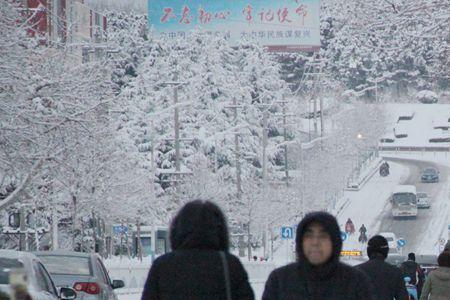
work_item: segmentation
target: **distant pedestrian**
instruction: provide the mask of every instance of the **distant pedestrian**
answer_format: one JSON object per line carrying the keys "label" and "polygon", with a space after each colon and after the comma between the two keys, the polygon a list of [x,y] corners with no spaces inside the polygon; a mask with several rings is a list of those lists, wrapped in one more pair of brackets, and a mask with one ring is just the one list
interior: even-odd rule
{"label": "distant pedestrian", "polygon": [[345,232],[348,234],[353,234],[355,232],[355,228],[354,224],[350,218],[349,217],[345,225]]}
{"label": "distant pedestrian", "polygon": [[368,242],[367,253],[370,260],[356,267],[361,270],[369,277],[374,288],[374,295],[376,300],[408,300],[408,295],[400,269],[385,262],[385,260],[388,256],[389,248],[387,240],[383,236],[377,235],[371,238]]}
{"label": "distant pedestrian", "polygon": [[344,264],[339,261],[342,244],[339,225],[333,216],[325,212],[314,212],[306,215],[297,227],[296,244],[297,262],[288,265],[274,270],[270,275],[266,284],[262,299],[267,300],[307,299],[357,300],[377,300],[372,298],[369,280],[363,272]]}
{"label": "distant pedestrian", "polygon": [[158,258],[152,263],[144,289],[141,300],[209,300],[213,299],[254,300],[254,295],[249,283],[247,274],[238,258],[229,253],[229,246],[228,231],[224,215],[216,205],[207,201],[196,200],[185,205],[178,213],[172,222],[170,230],[170,240],[173,251]]}
{"label": "distant pedestrian", "polygon": [[450,251],[443,251],[438,258],[438,263],[439,267],[435,270],[430,272],[427,278],[423,287],[421,296],[419,300],[446,300],[450,299]]}

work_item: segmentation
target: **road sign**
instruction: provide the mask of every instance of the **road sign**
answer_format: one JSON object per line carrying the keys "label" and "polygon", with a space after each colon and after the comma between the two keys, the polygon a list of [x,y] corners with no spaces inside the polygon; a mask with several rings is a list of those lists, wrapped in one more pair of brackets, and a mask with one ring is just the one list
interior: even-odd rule
{"label": "road sign", "polygon": [[402,248],[403,247],[406,245],[406,240],[404,239],[398,239],[397,242],[398,247]]}
{"label": "road sign", "polygon": [[128,228],[127,226],[115,225],[114,224],[113,229],[114,234],[123,234],[121,233],[126,234],[128,232]]}
{"label": "road sign", "polygon": [[293,228],[291,227],[281,227],[281,238],[284,239],[293,239]]}
{"label": "road sign", "polygon": [[362,256],[362,251],[352,250],[342,250],[341,252],[341,256]]}
{"label": "road sign", "polygon": [[347,233],[341,231],[341,237],[342,241],[345,241],[346,240],[348,236]]}

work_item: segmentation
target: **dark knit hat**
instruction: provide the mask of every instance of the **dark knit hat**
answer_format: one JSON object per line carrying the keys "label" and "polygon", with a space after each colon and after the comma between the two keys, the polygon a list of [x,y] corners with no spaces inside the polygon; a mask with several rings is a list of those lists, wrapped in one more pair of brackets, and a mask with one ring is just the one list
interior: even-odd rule
{"label": "dark knit hat", "polygon": [[367,252],[369,257],[370,258],[374,258],[377,254],[381,254],[384,258],[387,258],[389,250],[388,242],[387,242],[386,238],[380,235],[374,235],[368,242]]}

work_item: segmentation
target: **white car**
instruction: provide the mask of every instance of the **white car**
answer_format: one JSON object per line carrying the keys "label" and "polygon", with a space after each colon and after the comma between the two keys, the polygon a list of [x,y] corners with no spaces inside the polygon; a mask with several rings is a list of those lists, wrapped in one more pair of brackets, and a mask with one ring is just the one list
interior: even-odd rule
{"label": "white car", "polygon": [[76,292],[71,288],[64,287],[58,290],[57,290],[51,277],[39,259],[35,255],[30,253],[12,250],[0,250],[0,291],[9,295],[13,292],[12,291],[10,279],[24,284],[27,288],[27,290],[33,300],[72,300],[76,298]]}
{"label": "white car", "polygon": [[378,234],[384,237],[385,237],[388,243],[389,249],[389,253],[397,253],[398,251],[397,238],[395,234],[391,232],[383,232]]}
{"label": "white car", "polygon": [[418,192],[417,195],[417,207],[420,208],[430,208],[431,205],[430,204],[429,198],[427,194],[423,192]]}

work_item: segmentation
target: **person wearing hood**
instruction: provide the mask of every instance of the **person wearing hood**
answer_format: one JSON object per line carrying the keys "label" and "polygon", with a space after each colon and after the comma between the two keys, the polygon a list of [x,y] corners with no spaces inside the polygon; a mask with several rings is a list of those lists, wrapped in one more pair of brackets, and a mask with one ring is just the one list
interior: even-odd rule
{"label": "person wearing hood", "polygon": [[357,268],[363,271],[369,278],[375,290],[374,291],[375,299],[380,300],[408,300],[408,293],[405,287],[405,283],[400,269],[385,262],[388,255],[389,249],[387,239],[380,235],[376,235],[369,240],[367,250],[369,261],[366,262],[357,266]]}
{"label": "person wearing hood", "polygon": [[435,270],[430,273],[427,278],[423,287],[421,296],[419,300],[446,300],[450,299],[450,251],[443,251],[438,257],[438,263],[439,267]]}
{"label": "person wearing hood", "polygon": [[209,300],[213,299],[222,300],[230,299],[237,300],[254,300],[254,293],[249,283],[247,274],[239,259],[233,255],[229,253],[229,246],[228,231],[225,218],[218,206],[208,201],[197,200],[188,203],[182,207],[172,222],[170,230],[170,243],[173,251],[160,256],[152,263],[142,295],[141,300]]}
{"label": "person wearing hood", "polygon": [[339,262],[340,253],[342,248],[342,240],[338,223],[333,216],[325,212],[314,212],[306,215],[298,226],[296,234],[296,245],[297,261],[293,263],[275,270],[270,274],[265,286],[262,298],[264,300],[292,300],[297,299],[320,300],[375,300],[372,296],[371,286],[369,280],[363,272]]}

